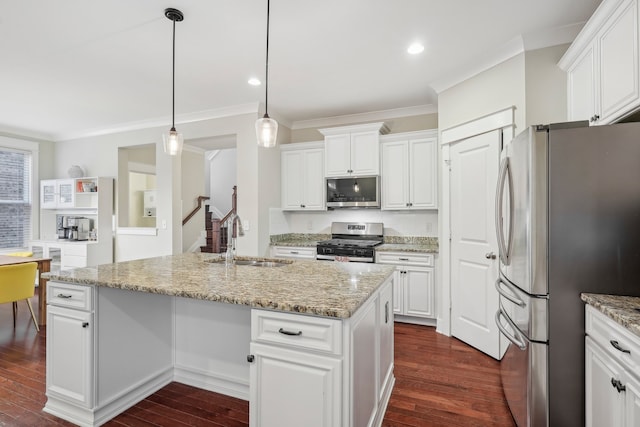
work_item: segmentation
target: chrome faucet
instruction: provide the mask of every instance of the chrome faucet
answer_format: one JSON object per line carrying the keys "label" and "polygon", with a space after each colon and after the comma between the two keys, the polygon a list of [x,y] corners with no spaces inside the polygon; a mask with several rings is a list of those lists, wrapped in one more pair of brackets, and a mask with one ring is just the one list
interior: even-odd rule
{"label": "chrome faucet", "polygon": [[242,225],[240,217],[233,211],[227,221],[227,251],[225,255],[225,262],[227,265],[231,265],[235,263],[236,255],[236,236],[244,236],[244,231]]}

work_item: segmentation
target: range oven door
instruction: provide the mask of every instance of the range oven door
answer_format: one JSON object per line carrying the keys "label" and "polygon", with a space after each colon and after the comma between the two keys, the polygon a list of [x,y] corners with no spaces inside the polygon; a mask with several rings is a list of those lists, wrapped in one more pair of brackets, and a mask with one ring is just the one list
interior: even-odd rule
{"label": "range oven door", "polygon": [[501,332],[510,342],[501,363],[501,376],[503,391],[514,419],[519,427],[527,427],[548,426],[548,345],[546,339],[546,312],[547,302],[546,298],[529,295],[501,277],[496,284],[500,297],[499,309],[496,315],[496,323]]}

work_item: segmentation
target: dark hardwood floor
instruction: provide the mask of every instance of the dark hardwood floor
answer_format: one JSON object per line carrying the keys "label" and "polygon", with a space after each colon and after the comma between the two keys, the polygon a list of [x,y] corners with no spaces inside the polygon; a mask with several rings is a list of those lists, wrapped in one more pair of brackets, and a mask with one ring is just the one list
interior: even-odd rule
{"label": "dark hardwood floor", "polygon": [[[457,340],[437,334],[434,328],[396,323],[395,330],[395,369],[396,383],[382,425],[391,427],[420,426],[514,426],[501,390],[498,362]],[[30,320],[26,304],[19,302],[19,316],[15,331],[12,325],[11,304],[0,304],[0,426],[72,426],[72,424],[41,411],[45,403],[45,347],[46,327],[38,334]],[[105,426],[219,426],[232,427],[248,425],[248,402],[176,383],[172,383],[109,422]],[[37,296],[32,304],[37,307]]]}

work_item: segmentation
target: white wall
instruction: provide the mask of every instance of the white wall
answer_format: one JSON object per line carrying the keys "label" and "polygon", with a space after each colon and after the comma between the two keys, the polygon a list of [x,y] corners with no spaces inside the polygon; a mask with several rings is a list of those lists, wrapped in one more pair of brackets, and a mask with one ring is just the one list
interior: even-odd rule
{"label": "white wall", "polygon": [[[116,240],[116,260],[126,259],[119,255],[121,250],[129,256],[145,257],[178,253],[182,251],[182,166],[180,160],[163,154],[161,136],[166,128],[150,128],[115,134],[99,136],[57,143],[53,157],[54,163],[54,177],[64,177],[68,168],[75,163],[82,166],[89,175],[118,178],[118,147],[155,143],[157,150],[156,165],[158,183],[157,236],[118,236]],[[256,113],[176,125],[178,130],[184,134],[185,141],[221,135],[236,135],[239,167],[237,173],[239,215],[253,226],[238,241],[238,253],[244,255],[257,255],[266,254],[269,247],[268,208],[279,203],[279,187],[272,191],[271,182],[274,178],[273,169],[279,170],[279,150],[259,149],[256,143],[255,130]],[[260,228],[260,218],[264,218],[265,228]],[[287,137],[287,128],[281,127],[283,135]],[[204,168],[203,159],[197,167]],[[168,225],[166,229],[162,227],[163,221]]]}
{"label": "white wall", "polygon": [[526,113],[526,126],[562,122],[567,120],[567,74],[556,65],[568,48],[570,44],[564,44],[547,48],[525,52]]}
{"label": "white wall", "polygon": [[[200,196],[206,196],[205,189],[204,152],[201,150],[192,150],[184,149],[182,155],[182,178],[181,182],[182,204],[181,219],[184,219],[193,209],[197,207],[197,198]],[[200,246],[201,234],[205,227],[205,210],[203,205],[199,211],[182,227],[182,252],[186,252],[195,246]]]}
{"label": "white wall", "polygon": [[237,171],[237,153],[235,148],[223,149],[207,154],[213,156],[208,165],[209,171],[209,185],[208,194],[210,198],[209,203],[224,215],[230,211],[232,207],[231,200],[233,186],[236,185]]}
{"label": "white wall", "polygon": [[306,234],[330,234],[331,222],[353,221],[370,222],[382,222],[384,226],[384,233],[388,236],[415,236],[438,237],[438,211],[385,211],[378,209],[339,209],[322,212],[287,212],[280,209],[270,209],[270,224],[271,234],[301,233]]}

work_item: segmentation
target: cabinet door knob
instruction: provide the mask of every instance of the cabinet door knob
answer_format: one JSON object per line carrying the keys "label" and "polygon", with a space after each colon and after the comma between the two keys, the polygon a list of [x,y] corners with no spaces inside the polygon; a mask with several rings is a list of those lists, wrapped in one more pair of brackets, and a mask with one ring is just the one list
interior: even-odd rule
{"label": "cabinet door knob", "polygon": [[611,379],[611,383],[613,387],[617,389],[618,393],[621,393],[622,391],[626,391],[626,386],[623,385],[620,380],[612,378]]}
{"label": "cabinet door knob", "polygon": [[83,328],[87,328],[89,325],[89,323],[87,322],[83,322],[82,325]]}
{"label": "cabinet door knob", "polygon": [[255,356],[253,355],[247,355],[247,362],[252,363],[254,362],[255,358]]}
{"label": "cabinet door knob", "polygon": [[493,252],[489,252],[485,254],[485,258],[490,259],[496,259],[496,254]]}

